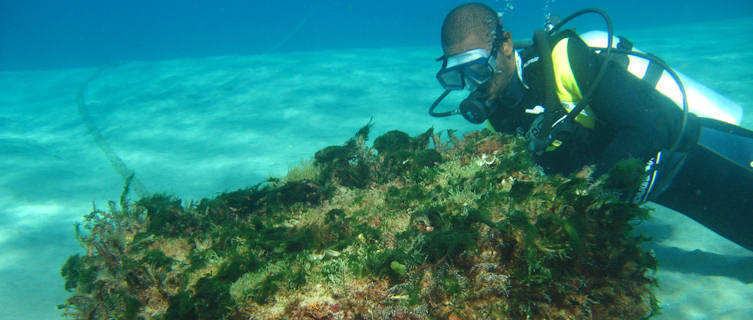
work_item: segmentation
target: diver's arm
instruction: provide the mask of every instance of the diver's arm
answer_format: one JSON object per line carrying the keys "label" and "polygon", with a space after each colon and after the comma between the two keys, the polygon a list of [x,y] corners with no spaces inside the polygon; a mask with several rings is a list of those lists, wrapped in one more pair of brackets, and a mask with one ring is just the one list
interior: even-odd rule
{"label": "diver's arm", "polygon": [[[631,74],[621,66],[611,62],[604,76],[594,91],[589,104],[597,119],[594,134],[604,136],[608,139],[601,152],[597,152],[595,175],[600,175],[612,168],[617,162],[632,157],[647,161],[659,151],[671,147],[679,128],[682,112],[671,100],[655,90],[647,83]],[[570,41],[568,51],[573,69],[580,88],[587,90],[596,76],[603,60],[580,41]]]}
{"label": "diver's arm", "polygon": [[617,162],[632,157],[647,161],[660,150],[669,148],[676,137],[677,123],[681,118],[681,113],[671,100],[657,92],[646,83],[630,74],[619,66],[611,65],[606,74],[594,93],[591,106],[597,118],[597,129],[613,134],[611,141],[607,143],[598,160],[596,174],[604,173],[613,167]]}

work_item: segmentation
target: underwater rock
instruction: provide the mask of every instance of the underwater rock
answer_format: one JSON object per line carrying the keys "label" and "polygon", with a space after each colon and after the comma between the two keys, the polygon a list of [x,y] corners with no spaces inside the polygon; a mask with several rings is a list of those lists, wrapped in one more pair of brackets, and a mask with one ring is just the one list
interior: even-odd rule
{"label": "underwater rock", "polygon": [[94,209],[76,229],[76,235],[87,254],[71,256],[61,270],[66,289],[73,294],[60,308],[71,319],[527,319],[644,319],[658,312],[658,303],[652,291],[657,282],[650,270],[657,268],[655,257],[639,246],[648,239],[634,233],[633,226],[649,215],[646,209],[620,200],[620,193],[635,182],[630,165],[619,166],[619,172],[592,182],[581,178],[546,175],[534,164],[522,138],[483,131],[469,133],[459,140],[448,130],[446,143],[431,129],[416,137],[393,130],[375,140],[373,149],[366,146],[369,124],[343,145],[330,147],[317,152],[311,162],[283,177],[198,202],[185,202],[160,194],[128,202],[128,180],[119,204],[111,202],[106,210]]}

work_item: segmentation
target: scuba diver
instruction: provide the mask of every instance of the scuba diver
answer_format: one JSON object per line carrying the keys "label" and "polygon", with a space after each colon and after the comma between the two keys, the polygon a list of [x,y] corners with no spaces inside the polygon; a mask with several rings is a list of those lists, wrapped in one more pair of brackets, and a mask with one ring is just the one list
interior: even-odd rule
{"label": "scuba diver", "polygon": [[[503,30],[501,20],[496,11],[482,3],[467,3],[450,11],[442,24],[441,42],[444,55],[438,59],[443,64],[436,77],[445,90],[431,106],[429,112],[432,116],[441,117],[459,114],[469,121],[478,124],[485,122],[492,131],[526,135],[536,160],[547,173],[571,174],[578,172],[598,177],[623,159],[636,158],[646,163],[646,179],[635,193],[625,197],[637,203],[652,201],[682,213],[741,246],[753,251],[753,132],[723,121],[701,117],[689,112],[685,89],[675,73],[657,58],[644,54],[651,62],[642,78],[627,71],[628,55],[638,55],[626,39],[614,47],[610,20],[599,9],[587,9],[535,33],[532,44],[518,50],[509,31]],[[572,30],[559,31],[560,27],[574,17],[585,12],[599,13],[605,19],[608,29],[607,47],[591,48]],[[683,93],[681,107],[657,89],[658,74],[670,73]],[[440,112],[434,110],[451,91],[468,89],[471,93],[455,110]]]}

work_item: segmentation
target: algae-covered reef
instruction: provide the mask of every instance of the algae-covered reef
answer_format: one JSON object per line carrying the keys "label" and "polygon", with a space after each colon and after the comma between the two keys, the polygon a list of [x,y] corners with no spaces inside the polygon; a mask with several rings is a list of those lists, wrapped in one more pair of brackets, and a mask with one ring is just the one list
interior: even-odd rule
{"label": "algae-covered reef", "polygon": [[95,208],[75,230],[86,254],[71,256],[61,270],[71,297],[61,307],[70,319],[548,319],[642,319],[657,313],[657,302],[651,290],[657,284],[650,271],[656,268],[656,258],[638,246],[647,239],[635,234],[632,227],[648,216],[647,210],[620,200],[620,191],[630,187],[631,175],[640,175],[640,166],[625,165],[598,180],[544,174],[533,162],[522,138],[485,131],[469,133],[459,140],[449,130],[443,140],[431,130],[415,137],[394,130],[375,139],[371,148],[366,144],[370,127],[366,126],[343,145],[328,147],[316,153],[314,158],[280,178],[271,178],[255,186],[188,203],[167,195],[156,195],[129,202],[127,184],[119,203],[111,202],[106,210]]}

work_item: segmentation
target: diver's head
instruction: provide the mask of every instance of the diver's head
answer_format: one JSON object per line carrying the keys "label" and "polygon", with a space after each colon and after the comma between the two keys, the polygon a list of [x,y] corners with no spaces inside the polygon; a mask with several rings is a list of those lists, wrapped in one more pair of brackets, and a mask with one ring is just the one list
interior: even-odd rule
{"label": "diver's head", "polygon": [[[469,3],[459,6],[448,13],[442,25],[441,36],[443,55],[438,61],[442,61],[442,66],[436,76],[445,91],[431,106],[429,113],[434,116],[446,116],[454,114],[461,114],[472,123],[482,123],[496,110],[500,96],[510,84],[516,71],[516,58],[511,33],[502,30],[502,24],[496,11],[481,3]],[[468,89],[472,93],[461,104],[459,109],[451,112],[435,113],[433,110],[450,91]]]}
{"label": "diver's head", "polygon": [[[446,89],[468,89],[473,90],[477,87],[482,86],[479,91],[491,97],[504,89],[511,80],[516,70],[516,62],[513,42],[510,32],[502,30],[502,24],[496,11],[484,4],[478,3],[468,3],[460,6],[449,12],[442,25],[441,36],[444,64],[437,76],[440,82]],[[478,60],[483,57],[488,57],[487,64],[482,68]]]}

